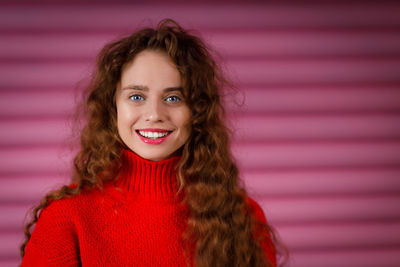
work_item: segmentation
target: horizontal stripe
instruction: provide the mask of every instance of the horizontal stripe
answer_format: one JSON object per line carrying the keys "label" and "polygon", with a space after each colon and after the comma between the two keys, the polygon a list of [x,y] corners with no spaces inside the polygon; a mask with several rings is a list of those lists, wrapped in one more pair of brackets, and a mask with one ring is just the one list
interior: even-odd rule
{"label": "horizontal stripe", "polygon": [[[400,31],[384,31],[372,30],[363,32],[357,31],[338,31],[330,32],[324,31],[320,32],[306,31],[282,31],[250,30],[237,30],[233,32],[209,30],[201,32],[208,44],[222,55],[229,58],[242,57],[266,57],[270,58],[285,57],[300,57],[304,58],[311,57],[325,57],[330,56],[334,57],[375,56],[391,56],[400,54]],[[69,60],[73,59],[78,60],[93,60],[104,44],[115,39],[118,34],[106,33],[68,33],[45,33],[37,34],[23,33],[19,34],[13,32],[8,34],[3,34],[0,46],[0,58],[5,58],[9,60],[18,59],[27,61],[32,59],[41,60]]]}
{"label": "horizontal stripe", "polygon": [[181,22],[187,28],[236,28],[267,27],[291,27],[295,28],[304,27],[328,27],[363,26],[367,27],[376,26],[400,26],[400,20],[398,16],[400,9],[396,3],[385,3],[384,5],[376,3],[366,3],[360,8],[359,4],[334,3],[336,4],[309,5],[255,4],[251,5],[235,4],[229,5],[223,4],[171,5],[104,5],[94,5],[36,6],[30,6],[26,8],[7,6],[3,7],[0,12],[0,30],[39,29],[81,29],[94,30],[98,29],[117,30],[131,30],[138,25],[146,25],[150,21],[158,21],[162,18],[171,17]]}

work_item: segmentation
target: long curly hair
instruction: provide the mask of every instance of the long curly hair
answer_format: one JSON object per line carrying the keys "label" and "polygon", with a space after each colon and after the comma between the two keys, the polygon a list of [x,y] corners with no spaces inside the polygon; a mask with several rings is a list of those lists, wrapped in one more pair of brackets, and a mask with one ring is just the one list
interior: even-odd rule
{"label": "long curly hair", "polygon": [[[193,255],[195,266],[272,266],[262,248],[261,243],[273,236],[270,227],[259,222],[252,216],[247,201],[247,193],[240,184],[238,169],[230,152],[230,132],[225,123],[225,113],[222,103],[221,90],[227,83],[208,49],[201,39],[182,29],[175,21],[168,19],[160,22],[157,28],[145,28],[127,37],[106,45],[97,57],[97,69],[87,90],[88,94],[84,107],[86,124],[82,130],[80,142],[80,150],[74,159],[74,171],[72,179],[73,186],[66,185],[57,190],[48,193],[34,209],[32,221],[25,226],[26,239],[20,250],[23,258],[25,251],[25,247],[31,236],[31,228],[38,220],[40,212],[52,201],[80,194],[84,190],[102,186],[105,181],[115,179],[120,168],[121,148],[125,147],[118,133],[115,95],[123,67],[139,53],[145,50],[164,51],[176,66],[182,77],[184,99],[191,110],[191,133],[187,143],[183,146],[181,159],[176,170],[180,188],[185,192],[183,201],[189,212],[188,225],[182,239],[193,249],[185,255]],[[266,235],[260,236],[254,235],[261,229]]]}

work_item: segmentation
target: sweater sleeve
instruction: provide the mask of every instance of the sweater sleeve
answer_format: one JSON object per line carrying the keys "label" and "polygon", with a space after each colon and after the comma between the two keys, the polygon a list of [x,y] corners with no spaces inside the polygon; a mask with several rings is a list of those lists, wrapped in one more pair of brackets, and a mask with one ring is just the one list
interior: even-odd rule
{"label": "sweater sleeve", "polygon": [[67,211],[71,209],[66,205],[64,200],[59,201],[55,201],[45,208],[41,213],[34,229],[31,237],[26,247],[25,254],[21,267],[36,266],[79,266],[79,258],[78,243],[75,228],[71,220],[71,212]]}
{"label": "sweater sleeve", "polygon": [[[276,252],[270,233],[263,229],[256,229],[255,237],[256,236],[265,236],[267,237],[262,240],[261,244],[266,254],[266,256],[272,264],[275,267],[277,266],[276,257]],[[267,221],[263,211],[262,209],[257,202],[250,198],[248,198],[248,202],[250,209],[250,210],[257,221],[264,225],[267,225]]]}

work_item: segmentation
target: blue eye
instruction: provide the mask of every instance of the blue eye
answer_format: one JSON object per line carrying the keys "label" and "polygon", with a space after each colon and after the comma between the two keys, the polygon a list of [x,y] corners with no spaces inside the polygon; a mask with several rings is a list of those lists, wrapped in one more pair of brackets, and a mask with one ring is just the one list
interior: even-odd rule
{"label": "blue eye", "polygon": [[140,95],[133,95],[129,97],[131,99],[129,100],[136,101],[143,101],[144,99],[144,97]]}
{"label": "blue eye", "polygon": [[179,102],[182,100],[177,96],[170,96],[165,99],[167,102]]}

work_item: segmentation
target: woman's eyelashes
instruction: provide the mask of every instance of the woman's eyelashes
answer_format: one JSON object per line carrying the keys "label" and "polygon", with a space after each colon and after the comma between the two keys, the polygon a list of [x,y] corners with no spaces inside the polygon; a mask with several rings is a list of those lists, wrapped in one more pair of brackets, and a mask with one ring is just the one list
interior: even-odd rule
{"label": "woman's eyelashes", "polygon": [[178,96],[174,95],[170,96],[168,96],[165,100],[165,101],[170,102],[180,102],[181,100],[182,99]]}
{"label": "woman's eyelashes", "polygon": [[[170,95],[172,96],[168,96],[163,99],[165,102],[172,103],[177,103],[182,101],[182,97],[181,97],[177,95]],[[146,97],[142,95],[138,94],[134,94],[129,96],[129,100],[133,101],[134,102],[141,102],[146,100]]]}
{"label": "woman's eyelashes", "polygon": [[136,94],[129,96],[129,99],[133,101],[142,101],[146,99],[142,96],[137,94]]}

